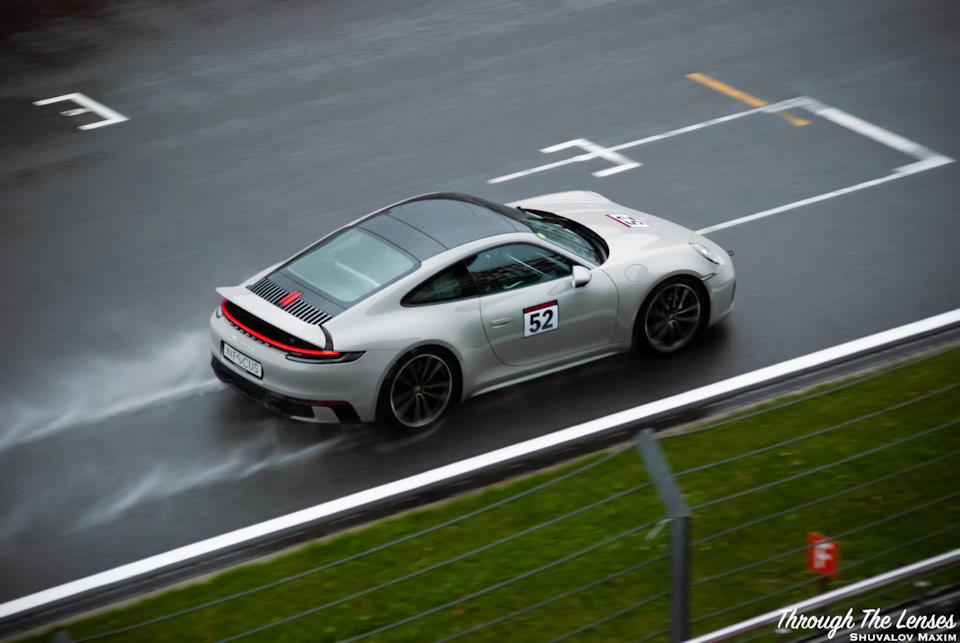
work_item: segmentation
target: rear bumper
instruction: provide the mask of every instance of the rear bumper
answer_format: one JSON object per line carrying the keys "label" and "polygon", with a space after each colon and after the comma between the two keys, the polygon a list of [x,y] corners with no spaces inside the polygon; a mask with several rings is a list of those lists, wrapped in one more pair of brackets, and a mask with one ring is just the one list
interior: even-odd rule
{"label": "rear bumper", "polygon": [[[307,363],[288,359],[286,352],[246,334],[231,323],[226,316],[218,316],[215,311],[210,318],[211,337],[210,349],[214,359],[220,364],[212,366],[220,379],[238,391],[270,409],[288,417],[311,422],[334,423],[350,421],[373,422],[376,418],[378,394],[383,377],[397,357],[397,352],[377,349],[366,351],[357,360],[338,363]],[[223,356],[224,344],[262,365],[262,372],[260,377],[248,373]],[[345,413],[342,406],[353,411]]]}
{"label": "rear bumper", "polygon": [[218,379],[246,397],[262,405],[272,412],[291,418],[305,421],[327,423],[360,423],[361,421],[355,409],[348,402],[330,403],[322,405],[315,405],[306,400],[291,397],[271,391],[250,381],[221,362],[215,354],[211,358],[211,366]]}

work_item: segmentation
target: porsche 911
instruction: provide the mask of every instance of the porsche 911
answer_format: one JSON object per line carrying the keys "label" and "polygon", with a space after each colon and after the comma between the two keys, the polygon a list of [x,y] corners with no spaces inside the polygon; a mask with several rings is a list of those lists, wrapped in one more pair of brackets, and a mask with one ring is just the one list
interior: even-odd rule
{"label": "porsche 911", "polygon": [[708,239],[667,220],[621,206],[593,192],[574,191],[536,197],[505,205],[458,193],[433,193],[401,201],[334,231],[292,257],[253,276],[237,286],[217,289],[223,300],[210,318],[212,367],[221,381],[276,413],[298,420],[322,423],[386,422],[404,431],[422,431],[440,423],[455,402],[634,348],[662,355],[678,353],[692,345],[704,328],[724,320],[733,310],[736,274],[728,253]]}

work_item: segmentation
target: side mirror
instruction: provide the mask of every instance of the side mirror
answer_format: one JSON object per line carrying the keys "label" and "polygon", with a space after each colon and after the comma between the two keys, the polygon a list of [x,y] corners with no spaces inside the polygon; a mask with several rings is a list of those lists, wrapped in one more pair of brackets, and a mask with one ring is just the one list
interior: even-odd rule
{"label": "side mirror", "polygon": [[592,277],[592,273],[585,267],[578,265],[574,265],[572,269],[572,276],[574,288],[579,288],[589,283]]}

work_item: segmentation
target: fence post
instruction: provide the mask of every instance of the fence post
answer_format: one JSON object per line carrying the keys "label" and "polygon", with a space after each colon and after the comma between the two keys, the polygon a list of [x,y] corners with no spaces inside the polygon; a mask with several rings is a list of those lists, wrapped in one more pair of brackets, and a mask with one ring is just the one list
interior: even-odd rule
{"label": "fence post", "polygon": [[669,466],[657,442],[653,437],[653,430],[648,428],[640,432],[636,438],[637,446],[649,474],[657,488],[660,499],[671,521],[671,617],[670,630],[672,643],[681,643],[688,639],[689,601],[689,529],[690,511]]}

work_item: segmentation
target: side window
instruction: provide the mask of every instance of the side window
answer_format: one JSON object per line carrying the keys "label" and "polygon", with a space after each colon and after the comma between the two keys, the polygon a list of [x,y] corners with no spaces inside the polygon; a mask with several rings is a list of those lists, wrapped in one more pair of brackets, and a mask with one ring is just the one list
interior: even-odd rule
{"label": "side window", "polygon": [[572,273],[572,262],[548,250],[530,244],[514,244],[491,249],[466,260],[466,266],[475,280],[481,295],[507,291],[567,276]]}
{"label": "side window", "polygon": [[478,294],[475,282],[461,262],[441,272],[422,283],[404,297],[400,303],[407,306],[443,302],[475,296]]}

